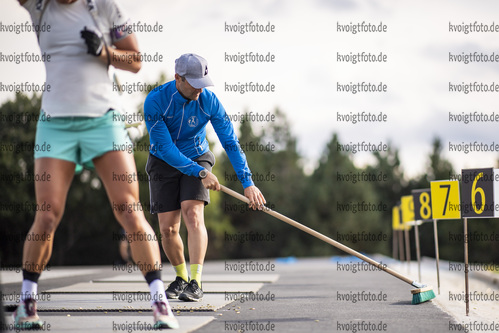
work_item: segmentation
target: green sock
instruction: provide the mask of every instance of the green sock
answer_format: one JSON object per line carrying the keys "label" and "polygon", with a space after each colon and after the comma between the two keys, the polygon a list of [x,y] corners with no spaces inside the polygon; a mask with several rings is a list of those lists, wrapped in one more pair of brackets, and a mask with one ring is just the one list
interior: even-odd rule
{"label": "green sock", "polygon": [[201,278],[203,265],[201,264],[192,264],[190,265],[191,275],[191,280],[196,280],[200,286],[201,282]]}
{"label": "green sock", "polygon": [[181,277],[181,278],[187,282],[188,282],[188,273],[185,261],[184,263],[181,264],[176,266],[173,266],[175,270],[177,276]]}

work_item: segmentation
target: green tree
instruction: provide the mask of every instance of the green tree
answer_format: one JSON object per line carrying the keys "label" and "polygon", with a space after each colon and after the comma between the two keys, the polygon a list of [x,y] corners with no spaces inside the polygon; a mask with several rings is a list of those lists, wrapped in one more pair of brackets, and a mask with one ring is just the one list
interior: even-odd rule
{"label": "green tree", "polygon": [[[304,199],[305,177],[302,170],[299,166],[300,157],[297,151],[296,142],[289,129],[290,125],[284,113],[275,108],[275,120],[263,125],[262,133],[256,136],[249,121],[243,121],[240,126],[239,140],[245,151],[255,184],[262,192],[266,198],[268,207],[293,218],[297,219],[302,215],[305,208]],[[270,257],[288,255],[293,254],[289,250],[289,244],[293,242],[293,236],[301,232],[290,226],[262,212],[249,210],[246,204],[224,194],[221,204],[225,213],[230,219],[235,229],[234,234],[239,236],[252,235],[261,235],[269,239],[261,242],[248,242],[226,241],[226,249],[228,256],[237,258],[248,257]],[[225,185],[242,193],[242,188],[227,157],[224,153],[220,158],[222,167],[225,176],[221,179]]]}
{"label": "green tree", "polygon": [[4,103],[0,108],[0,140],[2,147],[0,151],[0,173],[1,177],[0,206],[0,239],[0,260],[3,265],[20,265],[22,249],[24,238],[34,217],[34,211],[31,206],[34,202],[34,189],[32,180],[34,164],[33,157],[33,149],[28,149],[34,144],[34,134],[36,130],[36,121],[39,115],[40,103],[40,96],[34,95],[30,98],[22,94],[16,94],[15,100]]}
{"label": "green tree", "polygon": [[387,222],[385,223],[391,223],[391,208],[396,205],[402,195],[407,192],[407,182],[404,178],[404,174],[400,160],[398,150],[390,143],[386,152],[374,152],[373,154],[375,161],[373,165],[368,165],[366,168],[366,172],[377,175],[381,175],[384,180],[372,182],[374,189],[382,202],[388,205],[389,211],[384,213],[383,217]]}
{"label": "green tree", "polygon": [[[309,226],[326,235],[360,251],[387,252],[387,241],[358,241],[357,237],[359,232],[374,235],[386,234],[387,229],[382,219],[384,212],[384,204],[375,191],[372,182],[366,181],[359,177],[363,170],[356,167],[353,162],[351,153],[340,151],[338,147],[340,143],[337,135],[335,133],[320,158],[319,165],[307,181],[309,185],[307,199],[309,203],[308,218]],[[302,240],[307,242],[308,255],[327,255],[335,253],[341,253],[330,245],[316,239]],[[359,208],[360,203],[365,208],[365,204],[376,207],[376,211],[363,211],[364,208]]]}
{"label": "green tree", "polygon": [[443,180],[450,179],[450,176],[454,175],[454,170],[452,166],[451,162],[442,157],[442,149],[443,149],[441,141],[439,138],[434,138],[432,145],[432,152],[429,157],[429,164],[427,168],[427,174],[426,178],[428,182],[435,180]]}

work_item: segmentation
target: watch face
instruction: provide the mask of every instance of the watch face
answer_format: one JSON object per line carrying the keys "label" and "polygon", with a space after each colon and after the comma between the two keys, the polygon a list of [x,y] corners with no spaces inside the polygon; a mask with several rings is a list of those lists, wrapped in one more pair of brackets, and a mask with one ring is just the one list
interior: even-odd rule
{"label": "watch face", "polygon": [[204,169],[200,171],[199,174],[200,178],[204,179],[204,177],[205,179],[207,175],[207,171],[208,170]]}

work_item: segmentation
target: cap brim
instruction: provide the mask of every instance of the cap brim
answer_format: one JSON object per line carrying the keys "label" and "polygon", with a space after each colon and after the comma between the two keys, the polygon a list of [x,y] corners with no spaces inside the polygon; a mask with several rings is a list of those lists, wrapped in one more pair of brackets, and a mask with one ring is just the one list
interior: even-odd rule
{"label": "cap brim", "polygon": [[208,76],[203,76],[205,77],[197,79],[193,78],[190,78],[186,77],[187,82],[193,87],[193,88],[198,89],[204,88],[210,86],[214,86],[213,82],[211,80]]}

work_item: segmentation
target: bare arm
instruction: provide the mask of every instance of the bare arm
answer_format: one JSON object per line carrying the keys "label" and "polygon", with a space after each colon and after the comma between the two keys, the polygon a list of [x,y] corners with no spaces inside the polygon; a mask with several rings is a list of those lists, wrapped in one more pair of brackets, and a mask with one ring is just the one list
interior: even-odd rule
{"label": "bare arm", "polygon": [[106,52],[106,48],[103,48],[101,55],[99,57],[101,60],[107,63],[107,51],[109,51],[110,64],[116,68],[136,73],[141,69],[141,62],[139,49],[137,40],[135,34],[132,34],[123,39],[118,41],[113,44],[116,47],[108,47]]}

